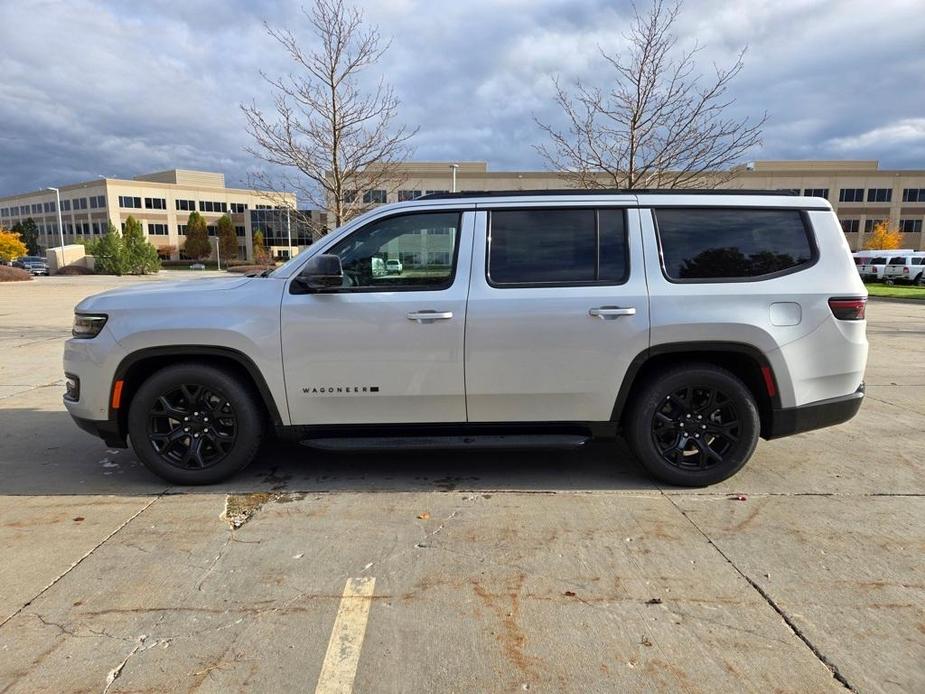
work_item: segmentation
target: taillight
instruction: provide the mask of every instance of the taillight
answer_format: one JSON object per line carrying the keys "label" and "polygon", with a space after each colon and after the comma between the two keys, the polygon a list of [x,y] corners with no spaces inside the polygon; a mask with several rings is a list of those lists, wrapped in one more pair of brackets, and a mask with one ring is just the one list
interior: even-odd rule
{"label": "taillight", "polygon": [[907,267],[903,267],[903,272],[904,274],[908,274],[909,272],[909,268]]}
{"label": "taillight", "polygon": [[828,303],[832,312],[836,319],[843,320],[863,320],[865,317],[865,311],[867,299],[862,297],[852,297],[850,298],[830,298]]}

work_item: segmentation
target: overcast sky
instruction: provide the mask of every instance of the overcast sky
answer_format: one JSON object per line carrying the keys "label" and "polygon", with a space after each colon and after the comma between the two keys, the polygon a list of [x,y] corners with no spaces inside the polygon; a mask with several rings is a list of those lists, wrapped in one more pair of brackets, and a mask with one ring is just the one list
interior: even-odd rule
{"label": "overcast sky", "polygon": [[[228,185],[242,185],[255,163],[242,149],[249,142],[239,104],[253,100],[265,104],[270,95],[257,70],[280,75],[290,68],[278,46],[263,33],[262,21],[306,34],[299,2],[243,0],[148,0],[143,3],[95,0],[0,0],[0,195],[105,176],[122,177],[174,167],[224,171]],[[749,45],[745,69],[734,87],[737,114],[769,114],[763,145],[750,159],[878,158],[883,168],[925,168],[925,17],[922,0],[688,0],[677,28],[681,39],[706,45],[698,63],[709,71],[711,62],[728,63],[743,44]],[[401,99],[401,121],[421,129],[412,142],[417,160],[486,160],[493,170],[545,168],[532,146],[542,138],[532,119],[557,120],[551,97],[551,77],[605,84],[607,75],[597,49],[620,50],[630,3],[616,0],[369,0],[361,3],[368,19],[394,40],[380,68]]]}

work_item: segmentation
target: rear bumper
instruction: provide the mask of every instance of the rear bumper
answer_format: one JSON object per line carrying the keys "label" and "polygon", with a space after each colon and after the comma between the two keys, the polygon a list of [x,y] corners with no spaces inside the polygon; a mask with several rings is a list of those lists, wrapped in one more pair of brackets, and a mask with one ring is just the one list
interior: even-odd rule
{"label": "rear bumper", "polygon": [[120,432],[120,428],[117,421],[113,420],[91,420],[71,415],[78,427],[87,432],[103,440],[107,446],[115,448],[127,448],[126,437]]}
{"label": "rear bumper", "polygon": [[852,394],[820,401],[797,407],[772,410],[769,425],[764,439],[773,439],[840,424],[854,417],[860,408],[864,397],[864,383]]}

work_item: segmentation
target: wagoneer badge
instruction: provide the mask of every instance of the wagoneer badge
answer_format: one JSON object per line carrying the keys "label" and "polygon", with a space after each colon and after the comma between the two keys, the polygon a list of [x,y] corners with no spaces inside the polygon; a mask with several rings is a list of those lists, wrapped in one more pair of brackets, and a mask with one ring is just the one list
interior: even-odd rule
{"label": "wagoneer badge", "polygon": [[302,387],[303,394],[319,395],[338,394],[356,394],[379,393],[379,386],[341,386],[335,387],[323,386],[321,387]]}

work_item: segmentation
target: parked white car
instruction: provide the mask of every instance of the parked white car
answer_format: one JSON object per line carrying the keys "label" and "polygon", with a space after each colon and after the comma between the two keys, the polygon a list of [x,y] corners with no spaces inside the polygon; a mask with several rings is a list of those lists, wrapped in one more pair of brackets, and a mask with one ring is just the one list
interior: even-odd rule
{"label": "parked white car", "polygon": [[[672,484],[702,486],[727,478],[747,463],[760,437],[771,439],[844,422],[855,415],[863,399],[867,346],[865,312],[866,292],[831,204],[817,198],[726,190],[707,194],[582,191],[437,194],[368,211],[265,276],[135,286],[86,298],[76,306],[73,336],[65,345],[66,407],[79,426],[117,447],[130,442],[142,463],[175,484],[204,484],[226,479],[248,465],[269,432],[330,450],[394,447],[577,447],[593,438],[625,434],[638,460],[655,476]],[[450,263],[407,275],[379,274],[376,263],[398,244],[421,257],[439,247]]]}
{"label": "parked white car", "polygon": [[897,282],[914,283],[920,286],[925,285],[925,253],[919,252],[895,256],[889,259],[883,273],[883,280],[890,285]]}
{"label": "parked white car", "polygon": [[401,274],[403,270],[403,266],[400,260],[396,259],[388,259],[386,262],[386,269],[389,274]]}

